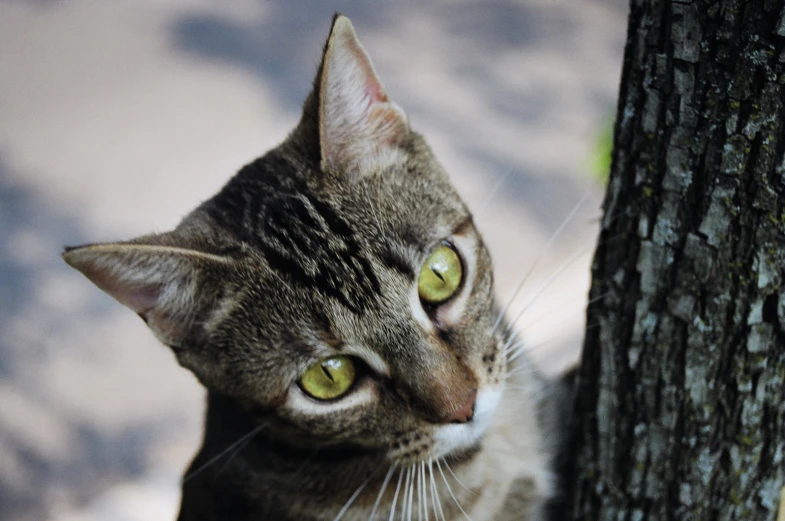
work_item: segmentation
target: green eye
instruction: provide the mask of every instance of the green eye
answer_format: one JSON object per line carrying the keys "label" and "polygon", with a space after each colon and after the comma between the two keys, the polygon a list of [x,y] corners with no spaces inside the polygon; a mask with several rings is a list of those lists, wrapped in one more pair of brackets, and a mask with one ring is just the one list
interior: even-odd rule
{"label": "green eye", "polygon": [[308,394],[314,398],[321,400],[329,400],[340,397],[350,389],[356,377],[355,365],[352,359],[346,356],[336,356],[326,358],[308,368],[299,380],[300,387]]}
{"label": "green eye", "polygon": [[423,266],[419,275],[418,288],[420,299],[429,304],[439,304],[450,298],[457,290],[461,284],[463,275],[461,262],[455,250],[449,246],[443,244],[433,250]]}

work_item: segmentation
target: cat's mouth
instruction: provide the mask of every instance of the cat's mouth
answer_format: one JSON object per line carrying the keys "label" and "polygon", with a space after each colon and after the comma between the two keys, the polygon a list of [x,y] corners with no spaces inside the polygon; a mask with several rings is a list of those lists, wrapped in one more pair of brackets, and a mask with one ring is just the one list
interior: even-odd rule
{"label": "cat's mouth", "polygon": [[460,424],[449,424],[440,426],[435,429],[433,436],[433,444],[430,451],[429,457],[436,459],[447,457],[458,458],[465,457],[475,451],[479,445],[501,400],[502,390],[498,385],[494,387],[483,389],[478,392],[473,419],[469,422]]}

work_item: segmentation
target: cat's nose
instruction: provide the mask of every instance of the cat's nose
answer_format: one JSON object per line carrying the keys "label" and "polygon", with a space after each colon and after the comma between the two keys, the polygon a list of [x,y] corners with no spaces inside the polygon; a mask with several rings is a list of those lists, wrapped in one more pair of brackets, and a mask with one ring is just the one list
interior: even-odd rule
{"label": "cat's nose", "polygon": [[465,403],[460,407],[450,416],[446,420],[447,423],[469,423],[473,418],[475,403],[476,401],[477,391],[473,390]]}

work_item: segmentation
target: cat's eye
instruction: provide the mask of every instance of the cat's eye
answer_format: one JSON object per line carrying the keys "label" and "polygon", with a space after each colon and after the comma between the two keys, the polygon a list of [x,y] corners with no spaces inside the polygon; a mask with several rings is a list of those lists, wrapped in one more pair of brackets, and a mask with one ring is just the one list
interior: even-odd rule
{"label": "cat's eye", "polygon": [[356,378],[357,372],[354,361],[351,357],[339,355],[323,359],[310,367],[304,372],[299,381],[300,387],[310,396],[319,400],[330,400],[340,397],[350,389]]}
{"label": "cat's eye", "polygon": [[456,251],[450,245],[442,244],[434,249],[430,254],[421,270],[418,281],[418,290],[421,301],[433,305],[443,303],[455,294],[462,282],[463,274],[462,263]]}

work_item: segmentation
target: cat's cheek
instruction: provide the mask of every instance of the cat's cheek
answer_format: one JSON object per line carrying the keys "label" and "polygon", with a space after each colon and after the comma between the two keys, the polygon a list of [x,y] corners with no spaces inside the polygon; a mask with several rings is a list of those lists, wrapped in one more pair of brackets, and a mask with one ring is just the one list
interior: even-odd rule
{"label": "cat's cheek", "polygon": [[[246,373],[238,372],[231,364],[232,359],[223,357],[207,357],[198,350],[192,349],[183,349],[175,352],[176,358],[180,366],[190,371],[199,382],[208,392],[217,393],[252,403],[257,407],[263,410],[275,410],[285,402],[286,395],[283,391],[292,376],[281,369],[279,363],[277,374],[272,368],[261,369]],[[265,377],[260,379],[259,375],[264,373]]]}

